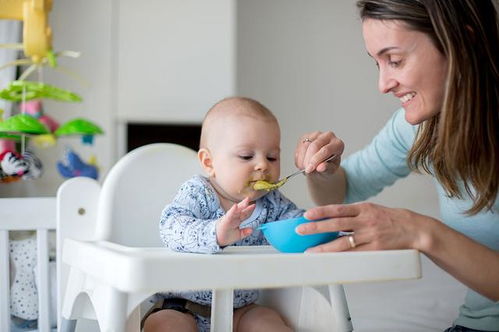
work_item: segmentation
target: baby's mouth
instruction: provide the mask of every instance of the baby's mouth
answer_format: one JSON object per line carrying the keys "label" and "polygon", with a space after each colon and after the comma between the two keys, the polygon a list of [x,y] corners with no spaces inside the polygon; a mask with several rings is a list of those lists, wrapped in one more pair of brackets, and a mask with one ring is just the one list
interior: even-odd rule
{"label": "baby's mouth", "polygon": [[256,178],[258,179],[254,179],[248,182],[247,185],[248,187],[252,188],[254,187],[256,183],[261,183],[263,182],[268,183],[272,183],[272,181],[270,179],[266,178]]}
{"label": "baby's mouth", "polygon": [[252,189],[256,190],[258,191],[263,190],[268,192],[279,188],[280,187],[285,183],[287,179],[285,177],[284,179],[277,182],[276,183],[265,180],[260,180],[253,182]]}
{"label": "baby's mouth", "polygon": [[255,179],[257,180],[252,180],[248,181],[247,186],[251,188],[253,188],[253,187],[255,184],[256,183],[260,181],[263,181],[270,182],[269,180],[265,179]]}

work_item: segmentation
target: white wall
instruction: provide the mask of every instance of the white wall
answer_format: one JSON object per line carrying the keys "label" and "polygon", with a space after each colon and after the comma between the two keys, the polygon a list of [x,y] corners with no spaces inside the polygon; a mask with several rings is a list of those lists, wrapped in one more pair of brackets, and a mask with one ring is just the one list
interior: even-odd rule
{"label": "white wall", "polygon": [[[61,59],[61,63],[75,71],[91,83],[86,87],[60,73],[47,70],[46,81],[79,92],[85,100],[80,104],[68,104],[46,101],[48,113],[63,121],[78,116],[84,116],[99,123],[106,131],[91,148],[82,147],[76,139],[64,139],[57,147],[41,152],[47,173],[39,180],[0,186],[0,196],[53,195],[62,180],[55,170],[55,161],[60,158],[65,144],[70,143],[86,158],[95,151],[104,176],[122,150],[116,126],[128,119],[136,121],[200,122],[205,111],[218,99],[235,93],[258,99],[274,111],[280,120],[283,134],[282,174],[294,171],[293,151],[298,138],[304,132],[315,130],[332,130],[345,141],[347,155],[367,144],[399,105],[394,97],[381,95],[377,90],[377,70],[364,48],[354,1],[307,0],[149,0],[145,1],[117,0],[56,0],[50,18],[54,34],[54,48],[82,51],[80,59]],[[375,201],[392,206],[406,207],[437,216],[437,200],[430,178],[423,176],[411,176],[378,196]],[[291,180],[282,190],[302,207],[312,206],[306,192],[304,177]]]}
{"label": "white wall", "polygon": [[99,124],[106,134],[97,137],[94,146],[83,146],[77,138],[62,138],[56,147],[45,149],[33,148],[43,161],[45,173],[40,179],[0,185],[0,197],[15,196],[48,196],[55,195],[57,188],[64,180],[57,172],[55,167],[56,161],[61,159],[66,145],[71,145],[86,160],[94,153],[97,157],[102,179],[123,152],[123,124],[127,121],[141,122],[200,123],[207,108],[221,98],[234,93],[235,69],[234,46],[235,22],[234,0],[213,0],[209,2],[196,0],[150,0],[141,2],[126,0],[81,0],[61,1],[56,0],[49,17],[53,32],[54,50],[74,50],[83,53],[79,59],[60,59],[60,63],[87,81],[87,85],[49,68],[44,70],[44,78],[46,82],[74,91],[83,97],[83,103],[72,104],[44,101],[46,112],[61,122],[77,117],[85,117]]}
{"label": "white wall", "polygon": [[162,122],[191,122],[198,123],[202,121],[208,105],[214,104],[220,97],[234,93],[234,37],[235,29],[233,0],[202,1],[196,0],[169,1],[161,0],[151,0],[140,2],[128,0],[121,0],[119,4],[119,33],[116,53],[118,66],[117,88],[117,115],[119,119],[130,120],[141,122],[153,121]]}
{"label": "white wall", "polygon": [[[365,50],[361,33],[361,25],[357,15],[354,1],[348,0],[337,1],[323,0],[306,1],[300,0],[242,0],[238,2],[237,19],[237,60],[237,92],[258,99],[274,111],[281,123],[282,135],[282,174],[294,171],[293,153],[298,139],[303,133],[316,130],[335,132],[346,144],[345,156],[365,146],[399,106],[398,100],[392,96],[383,96],[377,90],[377,69]],[[430,215],[438,215],[437,199],[432,182],[428,177],[413,175],[385,191],[373,200],[391,206],[411,208]],[[289,182],[283,189],[286,195],[303,207],[313,206],[306,193],[305,177],[300,177]]]}

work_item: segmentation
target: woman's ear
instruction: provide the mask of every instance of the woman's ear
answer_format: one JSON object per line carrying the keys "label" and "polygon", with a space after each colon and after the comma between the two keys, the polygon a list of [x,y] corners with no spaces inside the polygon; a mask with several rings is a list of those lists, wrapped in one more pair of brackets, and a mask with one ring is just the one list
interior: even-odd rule
{"label": "woman's ear", "polygon": [[198,152],[198,158],[201,165],[204,170],[207,174],[207,175],[212,176],[214,175],[214,171],[212,158],[211,154],[209,150],[205,148],[201,148]]}

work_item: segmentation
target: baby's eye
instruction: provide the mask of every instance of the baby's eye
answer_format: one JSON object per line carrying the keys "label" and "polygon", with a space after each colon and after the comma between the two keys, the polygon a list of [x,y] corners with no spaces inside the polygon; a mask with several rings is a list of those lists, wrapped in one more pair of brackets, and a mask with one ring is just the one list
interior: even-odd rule
{"label": "baby's eye", "polygon": [[245,160],[250,160],[254,157],[251,155],[240,155],[239,158]]}
{"label": "baby's eye", "polygon": [[267,157],[267,160],[271,162],[277,161],[277,158],[273,157]]}

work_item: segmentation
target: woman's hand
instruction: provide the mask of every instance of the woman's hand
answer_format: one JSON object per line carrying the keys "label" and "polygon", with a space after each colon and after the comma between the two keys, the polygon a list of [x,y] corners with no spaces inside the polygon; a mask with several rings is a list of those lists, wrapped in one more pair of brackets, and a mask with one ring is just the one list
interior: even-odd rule
{"label": "woman's hand", "polygon": [[300,234],[308,234],[343,231],[351,231],[350,235],[340,237],[328,243],[307,249],[307,252],[327,252],[394,249],[415,249],[425,254],[434,262],[464,284],[481,294],[495,301],[499,301],[499,289],[497,285],[497,276],[499,272],[499,252],[477,242],[434,218],[403,209],[389,208],[366,202],[344,205],[330,205],[313,208],[307,211],[304,216],[309,219],[328,219],[299,225],[296,230]]}
{"label": "woman's hand", "polygon": [[239,227],[242,221],[243,221],[249,217],[255,208],[255,204],[250,204],[248,198],[245,198],[244,200],[233,205],[227,212],[218,222],[216,226],[216,236],[218,245],[222,247],[232,244],[250,235],[254,231],[250,228],[246,228],[240,229]]}
{"label": "woman's hand", "polygon": [[[344,143],[331,132],[321,132],[317,131],[303,135],[298,142],[295,152],[295,165],[300,169],[305,169],[308,187],[311,196],[314,202],[318,205],[325,205],[335,203],[343,202],[346,191],[346,177],[344,171],[340,166],[341,156],[344,150]],[[338,156],[329,162],[323,162],[333,155]]]}
{"label": "woman's hand", "polygon": [[341,157],[335,158],[334,161],[328,163],[322,162],[332,155],[342,156],[341,155],[344,149],[344,143],[331,132],[323,132],[317,131],[303,135],[298,142],[295,152],[295,165],[300,169],[305,169],[307,174],[316,171],[320,173],[328,173],[332,174],[339,168]]}
{"label": "woman's hand", "polygon": [[300,225],[297,229],[298,234],[308,234],[343,231],[353,233],[322,245],[311,248],[306,252],[332,252],[352,250],[410,249],[422,249],[422,237],[420,218],[429,218],[417,214],[408,210],[383,207],[372,203],[363,202],[354,204],[330,205],[310,209],[305,214],[306,218],[313,220],[329,218],[327,220],[319,221]]}

